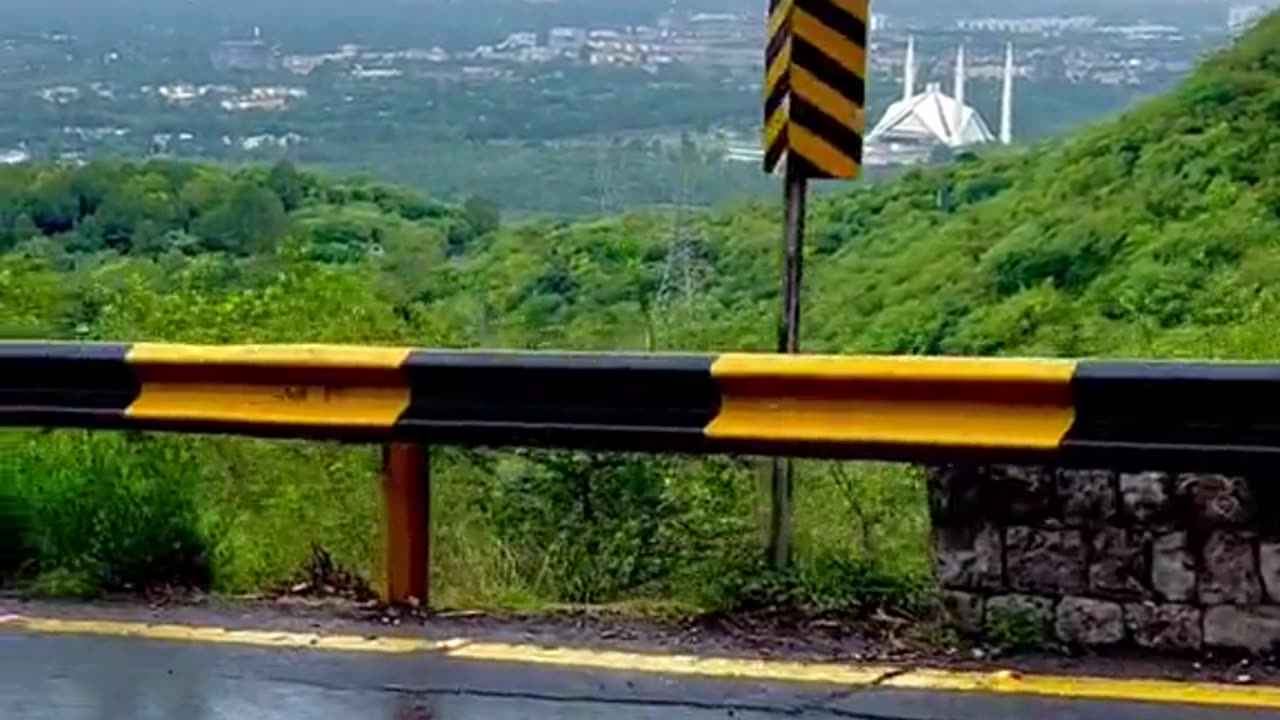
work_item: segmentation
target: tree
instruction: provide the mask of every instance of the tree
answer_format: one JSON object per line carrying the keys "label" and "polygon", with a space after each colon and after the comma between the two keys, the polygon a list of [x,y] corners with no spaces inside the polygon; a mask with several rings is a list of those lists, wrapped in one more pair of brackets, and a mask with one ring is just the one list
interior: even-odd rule
{"label": "tree", "polygon": [[71,179],[71,188],[78,200],[81,218],[95,214],[112,189],[120,180],[118,169],[113,165],[101,162],[95,162],[75,171]]}
{"label": "tree", "polygon": [[220,205],[196,221],[194,229],[196,234],[203,238],[205,249],[212,251],[218,251],[244,255],[264,253],[273,250],[276,244],[288,231],[289,223],[283,204],[276,194],[253,183],[242,181],[236,184],[230,196]]}
{"label": "tree", "polygon": [[267,186],[280,200],[286,212],[292,212],[301,206],[305,196],[305,191],[302,178],[293,163],[286,158],[273,166],[268,175],[266,182]]}
{"label": "tree", "polygon": [[97,237],[104,244],[121,252],[130,252],[137,244],[153,244],[155,238],[173,225],[178,214],[177,204],[166,178],[149,173],[136,176],[111,190],[88,221],[82,233],[87,238]]}
{"label": "tree", "polygon": [[71,230],[80,218],[80,201],[73,191],[70,177],[65,172],[54,170],[41,176],[32,189],[29,202],[29,216],[45,235],[53,235]]}
{"label": "tree", "polygon": [[490,199],[475,195],[472,195],[466,199],[463,205],[463,215],[477,236],[495,232],[500,228],[501,220],[500,208],[498,204]]}
{"label": "tree", "polygon": [[207,170],[192,178],[184,185],[179,193],[179,203],[184,222],[187,226],[198,217],[214,210],[231,194],[234,188],[234,183],[225,173]]}

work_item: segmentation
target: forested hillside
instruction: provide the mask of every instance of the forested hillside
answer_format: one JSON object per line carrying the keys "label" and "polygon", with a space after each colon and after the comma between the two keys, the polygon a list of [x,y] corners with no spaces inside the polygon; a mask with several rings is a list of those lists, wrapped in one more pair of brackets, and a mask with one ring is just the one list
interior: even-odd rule
{"label": "forested hillside", "polygon": [[[394,189],[300,174],[290,166],[236,172],[165,162],[3,169],[0,177],[0,336],[213,342],[320,341],[471,347],[627,349],[769,349],[777,305],[779,216],[773,204],[730,207],[699,215],[640,214],[587,222],[502,224],[492,205],[444,206]],[[1280,123],[1280,18],[1272,18],[1232,49],[1211,59],[1177,91],[1066,141],[992,156],[962,158],[946,170],[913,172],[898,181],[823,198],[812,210],[804,344],[808,351],[1269,358],[1280,354]],[[800,483],[800,570],[781,580],[757,572],[754,469],[746,462],[452,451],[439,457],[439,570],[446,603],[503,603],[655,597],[736,605],[765,592],[814,606],[846,608],[907,597],[925,582],[922,498],[910,471],[806,464]],[[173,574],[233,591],[259,588],[285,579],[318,541],[361,572],[373,573],[378,545],[372,452],[325,446],[189,438],[0,434],[0,509],[17,518],[0,569],[57,590],[131,586]]]}

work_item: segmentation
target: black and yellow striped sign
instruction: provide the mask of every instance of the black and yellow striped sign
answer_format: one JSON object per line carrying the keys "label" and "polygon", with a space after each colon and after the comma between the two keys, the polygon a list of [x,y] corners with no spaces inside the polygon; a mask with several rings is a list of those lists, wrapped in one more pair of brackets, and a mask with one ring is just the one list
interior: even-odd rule
{"label": "black and yellow striped sign", "polygon": [[869,0],[770,0],[766,62],[764,124],[765,172],[773,172],[785,158],[790,173],[809,178],[851,179],[857,177],[862,162],[867,68],[867,25]]}

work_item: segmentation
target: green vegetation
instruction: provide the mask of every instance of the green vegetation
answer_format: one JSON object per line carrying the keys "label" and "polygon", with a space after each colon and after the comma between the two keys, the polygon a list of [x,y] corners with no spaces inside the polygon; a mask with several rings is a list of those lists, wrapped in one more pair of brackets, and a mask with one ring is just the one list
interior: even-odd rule
{"label": "green vegetation", "polygon": [[[777,302],[779,212],[772,205],[746,204],[694,216],[640,213],[585,222],[506,222],[482,199],[456,208],[362,181],[334,181],[281,167],[234,172],[167,162],[5,169],[0,179],[0,332],[17,337],[214,342],[331,341],[435,346],[636,350],[770,348]],[[1013,154],[961,158],[946,170],[914,172],[881,186],[823,197],[812,211],[804,346],[810,351],[1267,358],[1280,352],[1274,318],[1280,315],[1280,130],[1280,18],[1273,18],[1169,95],[1069,140]],[[702,607],[801,605],[820,612],[865,612],[884,604],[911,607],[929,585],[921,478],[908,468],[801,462],[796,571],[781,578],[759,567],[760,468],[745,460],[446,450],[436,455],[438,600],[447,605],[529,605],[661,598]],[[60,586],[123,587],[160,578],[202,582],[233,592],[261,588],[289,577],[318,542],[343,564],[371,576],[379,562],[374,452],[370,449],[221,439],[61,433],[7,433],[0,463],[0,512],[30,520],[5,525],[3,566]],[[116,537],[122,529],[139,528],[136,540]]]}
{"label": "green vegetation", "polygon": [[996,648],[1006,653],[1022,653],[1046,649],[1051,641],[1052,633],[1043,616],[1031,608],[1017,607],[991,614],[986,623],[985,634]]}
{"label": "green vegetation", "polygon": [[[222,342],[312,341],[459,346],[693,347],[720,343],[691,312],[695,300],[660,290],[670,219],[653,216],[603,222],[596,228],[563,224],[505,225],[495,204],[477,197],[456,208],[362,181],[329,181],[284,165],[236,173],[165,161],[101,164],[77,168],[17,168],[0,175],[0,326],[9,337]],[[438,602],[448,605],[538,606],[550,602],[605,602],[652,597],[698,608],[758,604],[769,587],[788,587],[788,597],[822,610],[864,610],[908,596],[924,577],[923,512],[895,512],[894,503],[923,507],[916,476],[872,467],[884,480],[864,487],[820,463],[801,465],[810,488],[801,492],[802,555],[813,557],[792,576],[761,579],[757,467],[742,460],[440,450],[435,455]],[[193,437],[11,432],[0,436],[0,487],[13,488],[14,539],[3,538],[9,573],[34,591],[77,595],[170,582],[244,593],[281,584],[293,575],[319,543],[342,564],[370,578],[378,573],[379,536],[376,452],[370,448]],[[633,308],[667,306],[663,321],[633,324]],[[589,247],[599,256],[541,257],[559,237],[573,253]],[[575,318],[590,291],[607,315]],[[899,556],[894,568],[874,556],[889,547]],[[868,591],[855,593],[833,577],[851,577]],[[593,242],[600,231],[618,237],[613,248]]]}

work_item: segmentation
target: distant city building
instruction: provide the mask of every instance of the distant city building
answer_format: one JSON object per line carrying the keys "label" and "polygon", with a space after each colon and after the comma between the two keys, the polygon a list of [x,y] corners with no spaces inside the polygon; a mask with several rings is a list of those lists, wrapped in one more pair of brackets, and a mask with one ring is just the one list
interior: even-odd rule
{"label": "distant city building", "polygon": [[43,100],[50,103],[62,105],[70,103],[79,99],[82,94],[79,88],[72,86],[57,86],[40,90],[38,94]]}
{"label": "distant city building", "polygon": [[762,164],[764,159],[764,150],[757,144],[733,143],[727,143],[724,149],[724,160],[727,162],[735,162],[757,164]]}
{"label": "distant city building", "polygon": [[206,91],[189,84],[178,84],[169,86],[162,86],[158,89],[158,93],[168,102],[175,105],[188,105],[204,95]]}
{"label": "distant city building", "polygon": [[298,145],[304,142],[306,137],[294,132],[289,132],[281,135],[263,134],[245,137],[240,140],[240,148],[246,151],[254,151],[269,148],[287,148]]}
{"label": "distant city building", "polygon": [[527,48],[531,48],[537,46],[537,35],[533,32],[517,32],[511,34],[494,48],[498,51],[510,51]]}
{"label": "distant city building", "polygon": [[[916,93],[916,63],[914,38],[909,38],[902,99],[892,104],[869,134],[866,161],[868,165],[897,165],[927,162],[940,149],[956,149],[995,142],[997,138],[979,112],[966,103],[967,66],[964,46],[957,49],[954,92],[952,96],[945,95],[939,83],[928,83],[923,92]],[[1014,70],[1012,43],[1006,51],[999,140],[1007,145],[1013,141],[1012,114]]]}
{"label": "distant city building", "polygon": [[253,110],[276,111],[287,109],[291,101],[307,97],[307,92],[304,88],[282,87],[253,87],[249,92],[225,98],[219,103],[224,111],[233,112]]}
{"label": "distant city building", "polygon": [[1182,38],[1182,30],[1178,26],[1147,23],[1137,23],[1139,24],[1100,27],[1096,28],[1097,32],[1123,35],[1129,40],[1176,40]]}
{"label": "distant city building", "polygon": [[264,43],[260,41],[224,41],[212,52],[211,61],[215,69],[225,72],[230,71],[262,71],[271,69],[273,64],[272,50]]}
{"label": "distant city building", "polygon": [[359,79],[389,79],[402,77],[404,73],[403,70],[396,68],[364,68],[358,66],[351,70],[352,77]]}
{"label": "distant city building", "polygon": [[100,141],[113,137],[117,138],[129,135],[131,131],[127,128],[107,126],[95,127],[89,127],[67,126],[62,129],[63,134],[76,137],[83,141]]}
{"label": "distant city building", "polygon": [[890,29],[891,25],[890,19],[887,15],[880,13],[872,13],[870,25],[870,30],[873,32]]}
{"label": "distant city building", "polygon": [[1053,33],[1065,31],[1087,31],[1096,26],[1098,19],[1093,16],[1070,16],[1066,17],[1041,17],[1007,18],[1002,17],[967,19],[956,20],[957,27],[962,30],[1008,33],[1031,34]]}
{"label": "distant city building", "polygon": [[22,164],[31,161],[31,155],[24,145],[16,148],[0,149],[0,165],[6,166]]}
{"label": "distant city building", "polygon": [[743,18],[731,13],[697,13],[690,17],[682,33],[689,38],[708,43],[730,43],[756,38],[748,33],[763,32],[759,25],[745,23]]}
{"label": "distant city building", "polygon": [[74,167],[82,167],[88,163],[88,155],[83,151],[63,151],[58,156],[57,161],[60,165]]}
{"label": "distant city building", "polygon": [[261,31],[255,27],[253,40],[230,40],[221,42],[211,54],[211,61],[216,70],[223,71],[262,71],[274,68],[274,55],[272,50],[261,38]]}
{"label": "distant city building", "polygon": [[573,27],[555,27],[550,30],[548,37],[548,46],[551,51],[559,55],[576,55],[581,53],[587,42],[587,33],[585,29]]}

